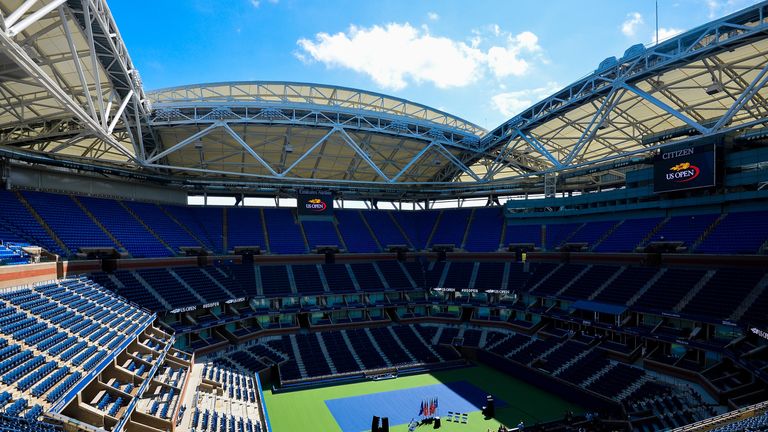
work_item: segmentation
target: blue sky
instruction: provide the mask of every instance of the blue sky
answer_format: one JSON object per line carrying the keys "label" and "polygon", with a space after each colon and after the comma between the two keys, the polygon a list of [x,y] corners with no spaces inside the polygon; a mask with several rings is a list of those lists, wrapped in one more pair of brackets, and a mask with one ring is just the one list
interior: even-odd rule
{"label": "blue sky", "polygon": [[[301,0],[113,0],[108,2],[133,60],[141,74],[146,89],[219,81],[262,80],[311,82],[352,87],[393,95],[438,108],[490,129],[536,101],[590,73],[606,56],[619,56],[632,44],[654,42],[654,0],[445,0],[441,1]],[[745,0],[659,0],[659,23],[661,40],[757,2]]]}

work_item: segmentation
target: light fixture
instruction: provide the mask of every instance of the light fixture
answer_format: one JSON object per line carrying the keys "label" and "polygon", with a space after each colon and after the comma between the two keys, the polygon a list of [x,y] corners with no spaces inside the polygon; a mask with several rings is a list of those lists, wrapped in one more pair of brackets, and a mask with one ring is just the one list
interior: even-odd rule
{"label": "light fixture", "polygon": [[724,87],[722,83],[718,80],[714,79],[711,85],[706,88],[705,90],[706,94],[712,96],[720,92],[724,91]]}

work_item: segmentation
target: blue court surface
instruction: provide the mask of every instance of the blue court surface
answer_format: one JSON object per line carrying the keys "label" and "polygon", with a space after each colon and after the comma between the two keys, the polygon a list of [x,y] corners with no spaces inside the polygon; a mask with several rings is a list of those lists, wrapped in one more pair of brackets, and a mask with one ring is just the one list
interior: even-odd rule
{"label": "blue court surface", "polygon": [[[465,381],[444,384],[438,384],[385,392],[336,399],[326,400],[326,405],[343,432],[358,432],[370,430],[371,420],[374,415],[381,417],[389,417],[390,426],[408,423],[413,418],[418,418],[420,404],[424,399],[439,398],[439,410],[438,415],[450,411],[467,413],[481,410],[486,400],[488,393]],[[506,406],[504,401],[495,399],[496,407],[501,408]]]}

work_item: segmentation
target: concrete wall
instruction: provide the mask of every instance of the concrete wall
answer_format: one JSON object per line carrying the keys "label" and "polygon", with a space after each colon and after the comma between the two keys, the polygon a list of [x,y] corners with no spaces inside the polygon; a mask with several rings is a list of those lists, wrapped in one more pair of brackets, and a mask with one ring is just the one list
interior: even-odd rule
{"label": "concrete wall", "polygon": [[61,169],[44,169],[11,165],[8,181],[11,187],[62,193],[132,200],[156,202],[183,205],[187,205],[187,194],[181,190],[143,183],[132,182],[126,179],[120,180],[109,180],[99,177],[77,174]]}

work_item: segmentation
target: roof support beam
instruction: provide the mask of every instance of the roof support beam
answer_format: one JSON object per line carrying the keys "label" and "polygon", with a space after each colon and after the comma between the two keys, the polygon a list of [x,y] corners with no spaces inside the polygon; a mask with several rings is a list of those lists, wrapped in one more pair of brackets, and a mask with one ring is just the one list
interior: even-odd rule
{"label": "roof support beam", "polygon": [[85,21],[86,39],[89,47],[90,53],[92,72],[94,76],[94,83],[96,90],[97,104],[98,102],[100,120],[103,127],[107,127],[107,118],[108,114],[105,110],[103,98],[103,91],[101,85],[101,76],[96,53],[90,9],[90,2],[87,0],[82,0]]}
{"label": "roof support beam", "polygon": [[443,146],[440,142],[436,140],[435,143],[436,149],[445,157],[457,167],[462,171],[471,177],[477,182],[481,182],[481,179],[469,168],[460,160]]}
{"label": "roof support beam", "polygon": [[252,148],[226,123],[224,123],[223,127],[228,134],[232,136],[238,144],[255,159],[260,163],[269,171],[271,175],[276,176],[278,175],[266,161]]}
{"label": "roof support beam", "polygon": [[322,137],[314,144],[308,149],[293,163],[285,170],[281,173],[278,174],[279,177],[283,177],[307,157],[318,147],[322,145],[333,133],[337,131],[337,127],[333,127]]}
{"label": "roof support beam", "polygon": [[5,30],[9,27],[13,26],[38,0],[26,0],[23,4],[5,18],[3,30]]}
{"label": "roof support beam", "polygon": [[532,134],[529,136],[519,129],[515,129],[515,133],[519,136],[524,140],[533,148],[548,160],[557,168],[561,168],[562,164],[546,149],[542,143],[535,138]]}
{"label": "roof support beam", "polygon": [[72,55],[72,60],[75,66],[90,113],[93,118],[97,118],[96,112],[90,92],[89,86],[87,82],[73,38],[63,6],[59,8],[59,15],[61,22],[70,51]]}
{"label": "roof support beam", "polygon": [[117,123],[121,118],[123,112],[130,101],[134,93],[132,88],[124,98],[120,106],[116,112],[108,128],[108,132],[111,133],[113,132]]}
{"label": "roof support beam", "polygon": [[[6,28],[6,32],[10,37],[14,37],[23,31],[28,27],[64,3],[67,0],[54,0],[39,9],[17,23],[15,22],[25,12],[36,2],[28,0],[8,17],[10,19],[5,21]],[[15,13],[21,11],[21,14],[14,16]],[[11,24],[7,23],[11,20]],[[12,21],[11,18],[15,18]]]}
{"label": "roof support beam", "polygon": [[432,141],[428,145],[424,147],[415,155],[411,159],[398,173],[389,180],[390,183],[394,183],[405,173],[425,154],[429,151],[436,142]]}
{"label": "roof support beam", "polygon": [[715,132],[730,122],[734,115],[746,105],[768,82],[768,64],[766,64],[748,86],[744,90],[728,110],[716,123],[711,130]]}
{"label": "roof support beam", "polygon": [[649,93],[642,90],[635,86],[628,84],[625,82],[617,81],[616,83],[623,88],[636,94],[664,111],[680,120],[695,129],[702,134],[705,134],[709,131],[703,126],[689,117],[655,97]]}
{"label": "roof support beam", "polygon": [[137,161],[133,154],[127,149],[96,120],[87,113],[73,97],[60,87],[56,81],[47,74],[7,32],[0,32],[0,46],[7,55],[23,70],[29,75],[36,84],[42,87],[65,109],[92,131],[94,135],[131,160]]}
{"label": "roof support beam", "polygon": [[206,128],[196,133],[154,156],[146,160],[147,163],[152,163],[176,151],[185,147],[191,143],[207,135],[217,128],[221,127],[223,123],[217,122],[212,124]]}
{"label": "roof support beam", "polygon": [[600,107],[595,113],[587,127],[583,132],[579,140],[563,161],[563,165],[569,165],[573,160],[581,151],[586,146],[592,141],[600,128],[609,117],[610,114],[621,99],[625,91],[619,93],[615,86],[604,99]]}
{"label": "roof support beam", "polygon": [[351,138],[347,132],[342,128],[340,128],[339,131],[343,139],[370,167],[382,178],[386,181],[389,181],[389,177],[381,170],[364,150],[357,144],[355,140]]}

